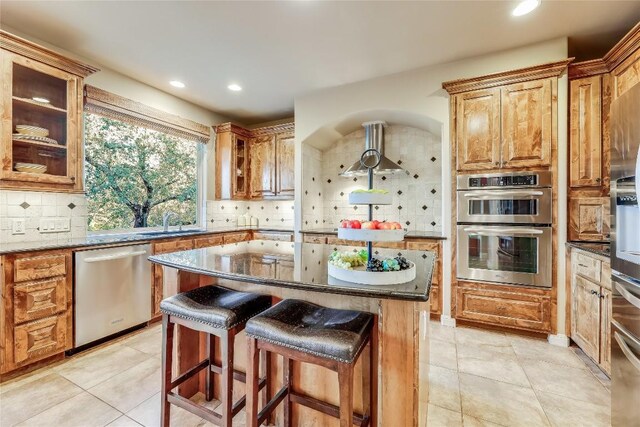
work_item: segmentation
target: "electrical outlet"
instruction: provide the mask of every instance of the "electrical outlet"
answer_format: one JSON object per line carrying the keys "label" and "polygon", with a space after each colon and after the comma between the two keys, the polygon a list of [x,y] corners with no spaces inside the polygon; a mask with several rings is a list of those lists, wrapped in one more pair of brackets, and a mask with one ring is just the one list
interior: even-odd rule
{"label": "electrical outlet", "polygon": [[12,219],[12,234],[15,235],[25,234],[26,230],[25,229],[25,219]]}

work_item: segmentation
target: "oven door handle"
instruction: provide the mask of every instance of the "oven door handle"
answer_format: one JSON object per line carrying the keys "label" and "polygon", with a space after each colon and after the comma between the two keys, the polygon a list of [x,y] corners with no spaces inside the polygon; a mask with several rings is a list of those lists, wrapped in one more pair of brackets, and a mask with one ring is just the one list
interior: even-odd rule
{"label": "oven door handle", "polygon": [[530,228],[504,228],[498,229],[479,227],[469,227],[464,229],[464,231],[470,233],[476,233],[481,235],[494,236],[517,235],[539,235],[544,234],[542,230]]}
{"label": "oven door handle", "polygon": [[511,191],[507,190],[484,190],[482,191],[473,191],[464,193],[464,197],[469,198],[475,198],[484,200],[487,199],[503,199],[506,197],[539,197],[545,194],[541,191],[519,191],[515,190]]}
{"label": "oven door handle", "polygon": [[612,320],[612,325],[615,330],[613,334],[615,341],[619,344],[620,349],[624,355],[635,368],[640,372],[640,360],[625,339],[625,335],[627,335],[625,328],[620,325],[616,320]]}
{"label": "oven door handle", "polygon": [[629,282],[614,272],[612,273],[613,279],[613,284],[615,288],[622,296],[626,300],[631,304],[640,310],[640,299],[627,289],[627,282],[631,286],[637,286]]}

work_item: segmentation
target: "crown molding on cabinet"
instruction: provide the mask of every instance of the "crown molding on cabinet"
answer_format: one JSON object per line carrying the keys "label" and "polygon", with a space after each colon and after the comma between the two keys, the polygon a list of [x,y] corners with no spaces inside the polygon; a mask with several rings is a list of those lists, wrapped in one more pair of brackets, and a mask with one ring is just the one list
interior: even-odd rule
{"label": "crown molding on cabinet", "polygon": [[62,70],[84,78],[100,70],[97,68],[63,56],[54,51],[17,36],[5,31],[0,30],[0,48],[4,49]]}
{"label": "crown molding on cabinet", "polygon": [[538,65],[530,67],[490,74],[483,76],[466,79],[461,79],[443,82],[442,87],[451,95],[473,90],[486,89],[515,83],[519,83],[528,81],[560,76],[567,66],[572,62],[574,58],[568,58],[568,59],[560,61]]}

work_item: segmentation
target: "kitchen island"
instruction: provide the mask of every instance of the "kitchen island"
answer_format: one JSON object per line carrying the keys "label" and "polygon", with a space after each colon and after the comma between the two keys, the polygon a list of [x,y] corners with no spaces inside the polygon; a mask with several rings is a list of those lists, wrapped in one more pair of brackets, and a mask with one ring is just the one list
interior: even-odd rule
{"label": "kitchen island", "polygon": [[[428,325],[429,313],[428,298],[435,257],[431,251],[376,249],[377,257],[394,257],[400,254],[417,265],[416,279],[406,284],[386,286],[371,286],[338,281],[327,274],[327,262],[329,255],[334,249],[334,245],[264,241],[252,241],[235,244],[151,256],[150,261],[178,271],[176,283],[164,283],[166,296],[214,283],[233,289],[271,295],[275,301],[288,298],[295,298],[334,308],[359,310],[370,312],[378,316],[374,336],[374,350],[377,354],[377,408],[373,409],[372,425],[389,426],[426,426],[428,394]],[[337,405],[339,392],[336,375],[318,366],[295,364],[294,368],[295,386],[297,391]],[[205,339],[197,332],[179,327],[176,362],[182,372],[204,359]],[[294,404],[293,425],[307,426],[334,425],[338,421],[319,412]],[[273,357],[270,364],[271,394],[280,388],[282,375],[281,358]],[[365,382],[359,361],[355,371],[355,410],[359,412],[363,409],[362,386]],[[180,394],[190,397],[203,389],[203,376],[193,378],[179,389]],[[235,367],[243,371],[246,364],[246,341],[241,337],[236,340]],[[234,398],[238,400],[244,393],[244,384],[236,381],[234,385]],[[281,409],[271,424],[282,425]]]}

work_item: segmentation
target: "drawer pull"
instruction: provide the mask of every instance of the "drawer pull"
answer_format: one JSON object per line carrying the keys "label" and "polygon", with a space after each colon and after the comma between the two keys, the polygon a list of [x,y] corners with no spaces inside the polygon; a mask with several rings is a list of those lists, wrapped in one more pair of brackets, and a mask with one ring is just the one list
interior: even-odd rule
{"label": "drawer pull", "polygon": [[585,268],[589,268],[590,267],[581,263],[577,264],[581,267]]}

